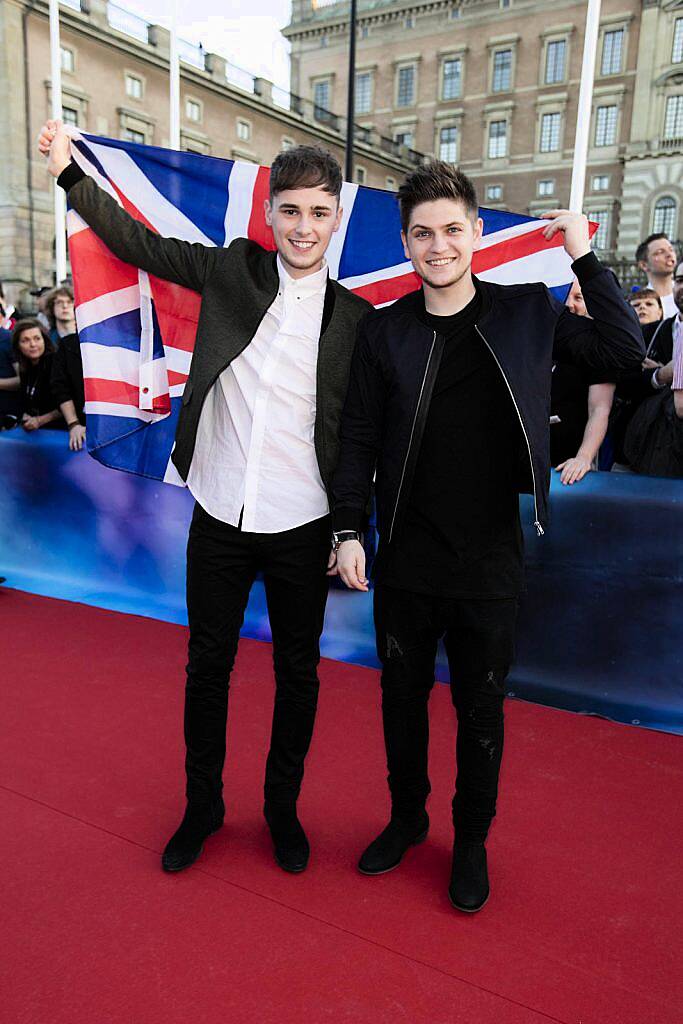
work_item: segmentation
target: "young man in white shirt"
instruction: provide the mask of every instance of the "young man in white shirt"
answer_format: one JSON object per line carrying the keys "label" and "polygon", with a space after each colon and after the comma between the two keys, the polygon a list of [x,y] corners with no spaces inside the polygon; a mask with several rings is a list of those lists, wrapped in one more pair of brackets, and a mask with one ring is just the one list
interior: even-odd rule
{"label": "young man in white shirt", "polygon": [[273,163],[265,212],[277,247],[277,255],[246,239],[237,239],[224,250],[160,237],[132,218],[71,161],[69,140],[60,122],[50,121],[41,132],[39,148],[78,213],[121,260],[201,293],[202,301],[196,342],[176,434],[173,462],[197,501],[188,541],[187,596],[190,632],[185,705],[187,808],[180,826],[167,845],[161,862],[166,871],[179,871],[197,860],[206,837],[222,826],[225,809],[222,796],[229,680],[250,588],[258,572],[263,572],[273,643],[276,690],[271,742],[266,769],[264,812],[273,837],[276,861],[286,871],[303,872],[309,860],[309,843],[295,811],[315,718],[318,687],[317,668],[328,582],[326,575],[330,553],[329,486],[339,450],[339,426],[358,321],[370,306],[329,278],[324,254],[341,221],[341,170],[335,158],[317,147],[300,146],[279,155]]}
{"label": "young man in white shirt", "polygon": [[673,294],[673,277],[677,259],[676,252],[671,242],[665,234],[660,233],[650,235],[640,243],[636,251],[636,261],[641,270],[647,274],[649,287],[659,296],[662,304],[664,318],[676,315],[677,309]]}

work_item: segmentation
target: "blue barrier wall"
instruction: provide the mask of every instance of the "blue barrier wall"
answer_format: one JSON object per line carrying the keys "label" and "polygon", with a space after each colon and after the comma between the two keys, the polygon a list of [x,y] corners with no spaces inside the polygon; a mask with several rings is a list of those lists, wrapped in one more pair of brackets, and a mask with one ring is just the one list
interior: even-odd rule
{"label": "blue barrier wall", "polygon": [[[517,662],[509,681],[511,695],[570,710],[603,715],[615,720],[683,734],[682,664],[683,610],[683,481],[642,478],[629,475],[593,473],[578,486],[564,488],[553,479],[551,528],[542,539],[525,527],[528,593],[521,608]],[[104,468],[85,453],[69,453],[65,434],[45,432],[29,436],[17,431],[0,434],[0,573],[17,589],[185,624],[184,553],[193,500],[187,491]],[[327,657],[376,667],[370,596],[335,588],[330,595],[322,647]],[[258,581],[253,588],[243,634],[260,639],[270,639],[262,587]],[[524,523],[531,522],[530,499],[522,498]],[[437,671],[440,679],[448,679],[443,651]]]}

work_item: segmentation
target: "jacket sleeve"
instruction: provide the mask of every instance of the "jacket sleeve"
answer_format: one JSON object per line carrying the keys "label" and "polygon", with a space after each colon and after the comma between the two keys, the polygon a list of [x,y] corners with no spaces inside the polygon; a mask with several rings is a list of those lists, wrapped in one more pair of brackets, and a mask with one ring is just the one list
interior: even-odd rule
{"label": "jacket sleeve", "polygon": [[564,306],[560,308],[555,299],[550,300],[560,309],[555,331],[553,356],[556,361],[571,362],[593,371],[601,372],[637,369],[644,357],[645,351],[640,324],[634,311],[623,297],[616,277],[609,269],[601,265],[594,253],[589,253],[574,262],[572,268],[577,277],[590,317],[583,317],[572,313]]}
{"label": "jacket sleeve", "polygon": [[340,454],[332,482],[332,521],[334,530],[360,530],[371,491],[383,430],[385,388],[374,345],[368,334],[368,314],[359,321],[356,343],[352,360],[348,391],[342,414],[340,430]]}
{"label": "jacket sleeve", "polygon": [[64,345],[60,345],[54,354],[52,360],[50,383],[50,387],[54,400],[58,406],[65,402],[74,399],[71,391]]}
{"label": "jacket sleeve", "polygon": [[219,248],[161,236],[148,228],[125,211],[119,204],[76,164],[72,162],[58,178],[58,184],[67,191],[70,204],[112,252],[121,260],[164,279],[200,292],[215,266]]}

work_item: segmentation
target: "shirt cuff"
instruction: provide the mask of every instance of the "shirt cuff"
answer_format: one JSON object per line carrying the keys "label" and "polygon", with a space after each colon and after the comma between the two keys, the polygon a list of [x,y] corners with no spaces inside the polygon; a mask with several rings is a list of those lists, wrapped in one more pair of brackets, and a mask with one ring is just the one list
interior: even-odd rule
{"label": "shirt cuff", "polygon": [[660,390],[667,386],[659,382],[658,375],[658,367],[653,372],[651,378],[651,384],[653,388]]}
{"label": "shirt cuff", "polygon": [[364,511],[348,507],[340,507],[334,509],[332,518],[333,532],[340,532],[346,530],[360,532],[362,527]]}
{"label": "shirt cuff", "polygon": [[582,287],[605,269],[600,262],[595,253],[591,251],[580,257],[572,263],[572,269],[581,287]]}
{"label": "shirt cuff", "polygon": [[82,169],[72,160],[61,173],[57,179],[57,184],[68,193],[71,188],[86,176]]}

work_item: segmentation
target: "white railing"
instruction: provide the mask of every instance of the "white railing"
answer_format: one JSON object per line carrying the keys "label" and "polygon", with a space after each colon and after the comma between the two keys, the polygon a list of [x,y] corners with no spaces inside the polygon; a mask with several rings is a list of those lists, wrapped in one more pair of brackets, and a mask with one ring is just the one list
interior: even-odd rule
{"label": "white railing", "polygon": [[147,43],[149,39],[148,30],[148,23],[142,18],[128,10],[119,7],[112,3],[107,3],[107,19],[110,26],[115,29],[140,41]]}

